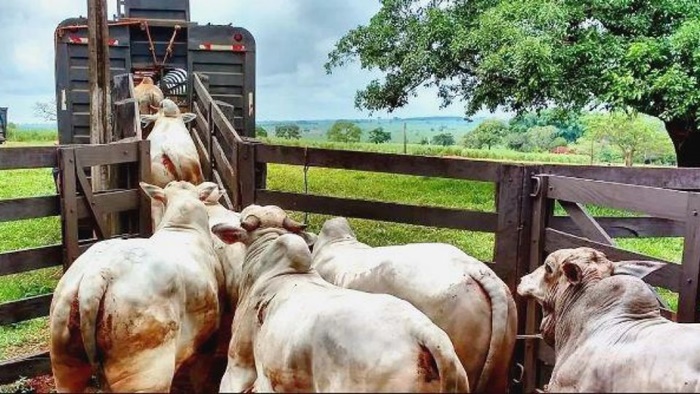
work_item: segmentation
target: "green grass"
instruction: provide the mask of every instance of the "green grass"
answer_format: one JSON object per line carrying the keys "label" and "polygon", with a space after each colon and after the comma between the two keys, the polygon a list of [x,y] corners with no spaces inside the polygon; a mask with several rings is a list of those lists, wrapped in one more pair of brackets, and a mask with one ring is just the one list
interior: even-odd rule
{"label": "green grass", "polygon": [[7,141],[16,142],[28,142],[32,143],[41,142],[52,142],[58,140],[58,134],[57,130],[25,130],[12,128],[10,127],[7,131]]}
{"label": "green grass", "polygon": [[[494,183],[320,168],[310,168],[308,172],[308,191],[313,194],[348,198],[495,212]],[[453,230],[358,219],[349,219],[360,240],[374,246],[415,242],[447,242],[455,245],[482,261],[493,261],[494,234]],[[61,239],[60,220],[58,216],[5,223],[0,223],[0,253],[15,250],[59,243]],[[0,327],[0,359],[21,356],[46,347],[48,334],[46,318]],[[50,169],[0,171],[0,200],[13,198],[49,195],[56,195]],[[62,271],[57,267],[0,278],[0,303],[52,292]],[[549,162],[576,161],[580,158],[549,154],[535,155],[513,152],[507,153],[474,151],[458,148],[444,148],[409,145],[409,152],[416,154],[452,155],[468,155],[474,158]],[[681,260],[683,241],[679,238],[648,238],[644,239],[617,239],[619,246],[655,257],[677,262]],[[304,184],[302,166],[268,165],[268,187],[273,190],[303,192]],[[398,144],[333,144],[318,142],[309,144],[313,146],[400,153],[404,147]],[[601,207],[589,207],[590,212],[597,216],[633,216],[633,213]],[[309,214],[310,229],[317,232],[329,215]],[[677,296],[661,288],[660,293],[675,310],[677,304]],[[11,142],[4,146],[27,146],[36,142]],[[301,220],[304,215],[300,212],[292,212],[296,219]],[[281,141],[288,144],[303,144],[299,142]],[[559,207],[556,214],[565,214]],[[46,141],[37,144],[51,144]]]}

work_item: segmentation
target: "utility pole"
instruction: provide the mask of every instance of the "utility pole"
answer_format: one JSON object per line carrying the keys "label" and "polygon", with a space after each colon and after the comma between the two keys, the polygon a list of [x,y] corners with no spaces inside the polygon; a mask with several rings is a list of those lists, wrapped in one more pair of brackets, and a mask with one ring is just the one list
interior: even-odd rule
{"label": "utility pole", "polygon": [[[88,50],[89,54],[88,63],[90,106],[90,144],[107,144],[112,142],[111,107],[109,42],[109,31],[107,19],[107,7],[106,0],[87,0],[88,10]],[[91,172],[92,190],[98,192],[116,186],[116,169],[112,170],[107,166],[94,166]],[[108,231],[114,233],[117,224],[112,214],[105,217]],[[112,234],[104,234],[108,237]]]}
{"label": "utility pole", "polygon": [[404,122],[403,127],[403,144],[404,152],[402,153],[406,154],[407,152],[407,124],[408,123]]}

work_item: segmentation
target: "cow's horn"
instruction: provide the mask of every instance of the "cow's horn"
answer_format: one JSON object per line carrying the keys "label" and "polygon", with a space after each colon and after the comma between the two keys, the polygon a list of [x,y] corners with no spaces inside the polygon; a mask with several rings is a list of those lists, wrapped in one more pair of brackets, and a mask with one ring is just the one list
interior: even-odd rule
{"label": "cow's horn", "polygon": [[298,222],[286,216],[283,222],[283,227],[287,230],[292,232],[297,233],[306,229],[307,225]]}
{"label": "cow's horn", "polygon": [[241,223],[241,227],[244,229],[249,232],[256,230],[260,226],[261,222],[260,218],[254,215],[248,215]]}

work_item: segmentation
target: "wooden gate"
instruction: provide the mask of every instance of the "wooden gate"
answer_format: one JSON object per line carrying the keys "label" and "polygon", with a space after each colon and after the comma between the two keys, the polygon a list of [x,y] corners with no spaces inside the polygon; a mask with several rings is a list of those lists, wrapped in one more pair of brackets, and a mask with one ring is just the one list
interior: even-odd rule
{"label": "wooden gate", "polygon": [[[667,265],[643,278],[648,284],[679,293],[678,314],[662,308],[662,314],[667,318],[681,322],[696,322],[700,317],[698,310],[698,285],[700,278],[700,193],[654,187],[552,175],[538,175],[534,177],[530,263],[530,272],[542,264],[547,254],[562,248],[590,247],[605,253],[611,260],[650,260],[663,262]],[[526,344],[524,365],[525,369],[524,391],[529,393],[547,383],[555,360],[553,349],[536,336],[541,318],[541,309],[530,300],[525,318],[525,334],[529,337]],[[620,248],[616,245],[615,237],[684,237],[683,263],[678,264]],[[584,204],[627,210],[644,215],[626,218],[595,218],[585,209]],[[567,215],[554,216],[556,202]]]}
{"label": "wooden gate", "polygon": [[[150,157],[148,140],[130,143],[117,143],[106,145],[91,145],[54,147],[4,148],[0,151],[0,175],[2,170],[44,168],[59,168],[58,195],[4,200],[0,201],[0,222],[6,222],[61,215],[63,243],[30,249],[0,253],[0,276],[15,274],[62,265],[65,269],[82,253],[99,240],[115,237],[149,236],[151,232],[150,203],[147,197],[139,191],[138,181],[150,179]],[[47,316],[53,294],[43,294],[0,304],[0,325],[7,325]],[[51,373],[48,352],[42,351],[36,354],[0,363],[0,384],[15,382],[20,375],[30,377]],[[107,165],[123,168],[126,175],[118,189],[94,192],[92,189],[84,167]],[[105,215],[120,215],[122,227],[114,231],[105,226]],[[95,229],[93,236],[81,238],[78,233],[78,220],[84,221]]]}

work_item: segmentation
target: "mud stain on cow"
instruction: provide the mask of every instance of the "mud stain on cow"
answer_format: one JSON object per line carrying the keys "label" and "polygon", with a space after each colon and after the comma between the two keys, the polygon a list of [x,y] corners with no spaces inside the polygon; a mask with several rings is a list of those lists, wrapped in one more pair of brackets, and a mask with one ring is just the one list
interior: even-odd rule
{"label": "mud stain on cow", "polygon": [[440,379],[438,368],[435,360],[432,354],[424,345],[420,345],[420,349],[418,355],[417,366],[418,374],[423,377],[425,382],[428,383]]}
{"label": "mud stain on cow", "polygon": [[78,294],[76,292],[71,302],[68,322],[69,340],[67,347],[68,353],[81,359],[87,362],[87,356],[85,352],[80,329],[80,320]]}
{"label": "mud stain on cow", "polygon": [[167,154],[163,154],[161,159],[163,165],[169,173],[173,175],[176,179],[179,179],[178,173],[176,167],[173,162]]}
{"label": "mud stain on cow", "polygon": [[308,391],[311,387],[311,376],[307,373],[297,369],[284,370],[266,369],[265,374],[269,381],[274,391],[279,392],[289,392]]}

